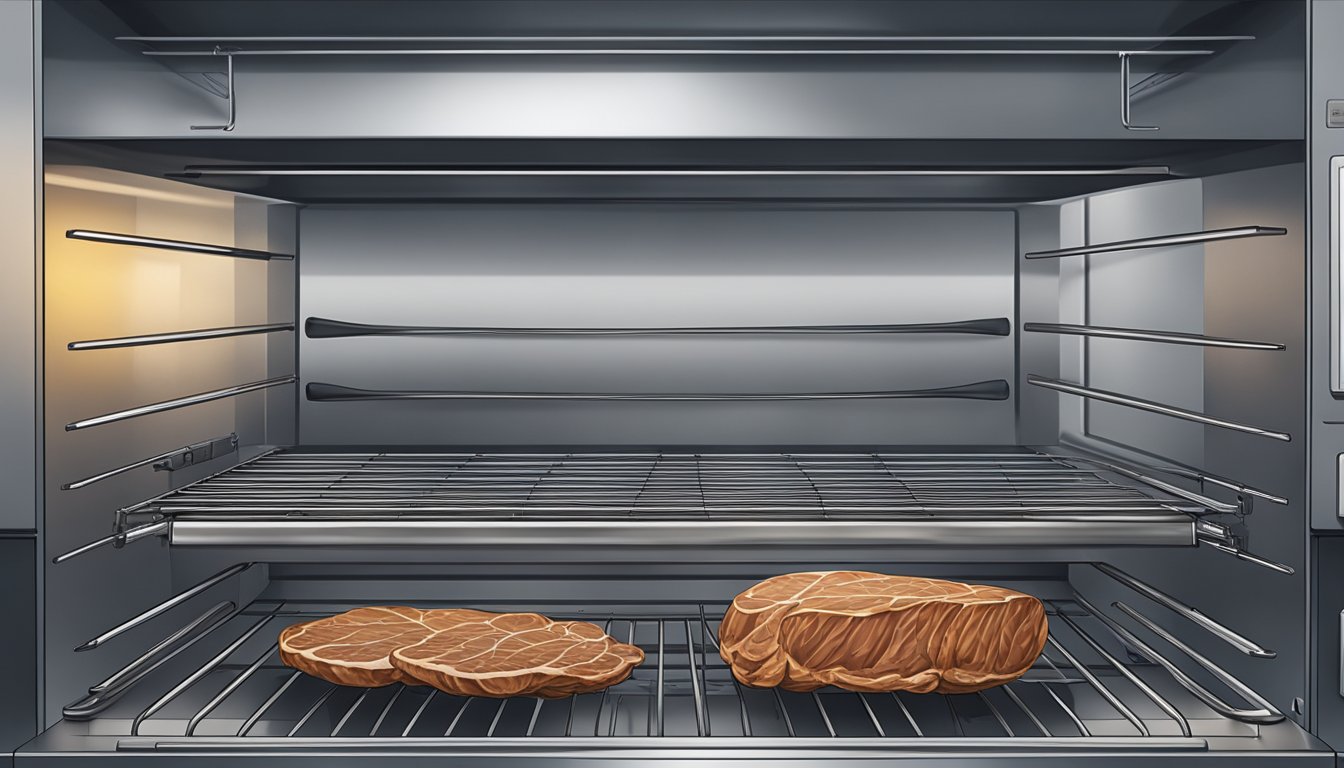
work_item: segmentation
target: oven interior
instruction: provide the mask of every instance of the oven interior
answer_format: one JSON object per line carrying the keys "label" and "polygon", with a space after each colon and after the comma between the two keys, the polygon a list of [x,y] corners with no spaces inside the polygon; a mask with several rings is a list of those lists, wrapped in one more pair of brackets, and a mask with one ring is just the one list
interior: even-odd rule
{"label": "oven interior", "polygon": [[[862,29],[963,47],[1030,31],[993,4],[728,4],[723,15],[670,3],[592,4],[396,4],[404,16],[375,14],[368,4],[198,3],[54,3],[44,13],[47,126],[44,159],[44,733],[18,753],[18,763],[69,760],[407,760],[598,762],[615,759],[886,759],[911,764],[1093,760],[1118,767],[1153,758],[1334,765],[1334,753],[1312,734],[1306,462],[1305,171],[1300,118],[1271,106],[1302,79],[1302,9],[1287,3],[1164,2],[1027,5],[1051,18],[1036,47],[1096,36],[1205,36],[1216,56],[1137,68],[1123,98],[1163,130],[1142,136],[1117,124],[1114,57],[822,54],[685,56],[689,47],[758,45],[723,35],[806,33],[838,39]],[[1022,680],[977,695],[798,694],[740,686],[717,654],[717,623],[732,596],[758,579],[789,571],[845,568],[942,577],[1019,588],[1046,601],[1052,635],[1044,655]],[[419,688],[339,689],[282,666],[275,653],[278,630],[311,617],[376,603],[525,610],[595,621],[648,656],[630,679],[602,693],[559,701],[463,699]],[[419,28],[422,35],[515,36],[548,50],[472,58],[368,51]],[[563,53],[581,31],[673,51]],[[797,94],[757,92],[813,77],[846,86]],[[189,128],[227,110],[234,134]],[[333,39],[368,55],[332,56]],[[431,101],[442,77],[453,108]],[[668,103],[683,87],[698,110]],[[1013,82],[1016,101],[986,92]]]}

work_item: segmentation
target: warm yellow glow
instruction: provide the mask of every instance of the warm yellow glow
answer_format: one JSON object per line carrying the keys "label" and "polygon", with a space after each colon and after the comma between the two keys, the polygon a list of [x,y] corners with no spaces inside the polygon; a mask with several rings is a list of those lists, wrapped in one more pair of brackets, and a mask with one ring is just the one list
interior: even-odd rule
{"label": "warm yellow glow", "polygon": [[144,199],[206,207],[232,209],[234,205],[234,194],[194,187],[185,184],[101,169],[73,166],[49,166],[44,175],[44,180],[47,185]]}

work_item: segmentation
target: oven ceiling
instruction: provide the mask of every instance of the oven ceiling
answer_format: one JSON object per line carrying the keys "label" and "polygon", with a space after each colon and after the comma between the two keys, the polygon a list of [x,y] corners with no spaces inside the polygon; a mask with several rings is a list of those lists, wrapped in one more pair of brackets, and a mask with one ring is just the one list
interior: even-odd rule
{"label": "oven ceiling", "polygon": [[1025,0],[1009,3],[992,0],[902,0],[898,2],[873,2],[866,0],[519,0],[329,0],[315,14],[314,4],[305,0],[118,0],[105,4],[138,35],[241,36],[309,36],[342,35],[379,36],[597,34],[665,35],[704,34],[1069,35],[1156,35],[1225,33],[1258,4],[1225,0],[1180,3],[1175,0],[1126,0],[1122,2],[1079,2],[1075,0]]}

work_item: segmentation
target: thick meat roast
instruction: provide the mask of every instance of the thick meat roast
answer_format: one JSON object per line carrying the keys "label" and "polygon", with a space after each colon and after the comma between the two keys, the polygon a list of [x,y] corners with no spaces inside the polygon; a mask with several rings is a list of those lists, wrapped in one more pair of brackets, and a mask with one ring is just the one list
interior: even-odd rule
{"label": "thick meat roast", "polygon": [[419,642],[435,631],[425,620],[428,615],[437,614],[440,622],[447,619],[443,613],[467,619],[490,615],[470,610],[448,610],[426,611],[404,607],[361,607],[337,615],[287,627],[280,633],[279,655],[282,662],[313,676],[342,685],[366,687],[381,687],[397,682],[416,682],[391,665],[389,656],[394,649]]}
{"label": "thick meat roast", "polygon": [[435,630],[417,643],[399,648],[391,652],[391,663],[406,675],[455,695],[502,697],[528,695],[551,699],[600,690],[625,680],[645,656],[639,648],[614,640],[592,623],[567,621],[557,622],[537,614],[479,614],[473,618],[428,616],[426,620]]}
{"label": "thick meat roast", "polygon": [[1025,673],[1041,653],[1047,637],[1047,622],[1042,604],[1034,597],[998,587],[970,585],[941,580],[851,571],[791,573],[765,580],[735,597],[720,627],[721,654],[738,680],[749,685],[807,692],[830,684],[853,691],[972,692],[1009,682]]}

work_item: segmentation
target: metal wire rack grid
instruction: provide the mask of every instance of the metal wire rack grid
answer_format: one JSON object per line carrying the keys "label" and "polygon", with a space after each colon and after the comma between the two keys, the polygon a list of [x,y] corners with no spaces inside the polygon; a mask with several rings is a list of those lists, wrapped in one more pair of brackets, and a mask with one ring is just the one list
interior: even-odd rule
{"label": "metal wire rack grid", "polygon": [[154,684],[139,686],[92,724],[95,732],[117,736],[235,739],[242,744],[261,740],[556,739],[765,737],[774,738],[973,740],[1023,739],[1066,747],[1120,739],[1163,744],[1180,737],[1259,735],[1256,725],[1224,719],[1202,705],[1156,668],[1122,660],[1099,641],[1105,631],[1078,602],[1048,601],[1052,633],[1044,652],[1026,676],[1010,684],[975,694],[861,694],[827,688],[810,694],[751,688],[738,684],[718,654],[717,632],[722,606],[624,607],[603,617],[571,616],[595,622],[615,637],[641,645],[647,659],[626,681],[601,692],[558,700],[462,698],[415,685],[364,689],[332,685],[284,666],[277,657],[276,638],[284,626],[348,608],[345,604],[291,606],[279,601],[257,601],[211,634],[219,648],[207,660],[164,669]]}
{"label": "metal wire rack grid", "polygon": [[1104,514],[1170,516],[1175,512],[1201,512],[1201,506],[1142,484],[1117,482],[1110,473],[1042,453],[675,454],[369,453],[355,454],[277,452],[161,498],[145,509],[172,516],[255,517],[373,517],[406,516],[476,518],[608,519],[621,516],[658,519],[866,519],[916,515],[1051,515]]}

